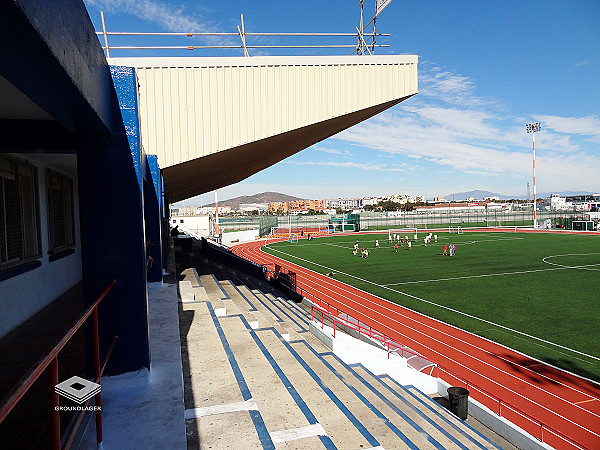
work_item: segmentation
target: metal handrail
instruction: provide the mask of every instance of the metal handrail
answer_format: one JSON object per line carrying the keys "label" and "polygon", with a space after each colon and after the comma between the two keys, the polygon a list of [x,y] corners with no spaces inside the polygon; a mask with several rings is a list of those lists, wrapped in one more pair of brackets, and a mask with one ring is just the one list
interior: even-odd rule
{"label": "metal handrail", "polygon": [[421,358],[433,364],[437,368],[438,364],[430,359],[414,351],[402,344],[390,338],[386,335],[370,327],[363,326],[358,323],[353,323],[348,321],[340,320],[336,317],[313,304],[311,307],[311,320],[315,322],[313,310],[315,309],[321,314],[322,322],[321,320],[322,329],[324,326],[324,316],[327,316],[329,320],[333,323],[334,339],[336,335],[335,323],[345,327],[358,331],[360,340],[361,330],[368,330],[368,333],[362,332],[362,334],[383,343],[385,347],[387,345],[388,360],[390,353],[397,351],[395,350],[391,350],[391,345],[402,352],[402,358],[406,352],[407,353]]}
{"label": "metal handrail", "polygon": [[[58,395],[53,390],[58,381],[58,354],[91,315],[94,323],[94,333],[93,340],[95,372],[95,378],[99,380],[101,370],[98,352],[98,329],[97,325],[98,317],[97,308],[100,303],[114,286],[116,282],[113,278],[94,301],[79,317],[56,344],[39,359],[4,398],[0,404],[0,423],[3,421],[47,368],[49,368],[48,376],[49,378],[51,417],[51,439],[53,449],[60,449],[60,415],[55,413],[55,408],[58,404]],[[100,428],[97,427],[97,435],[98,443],[102,443],[101,432],[101,410],[96,410],[96,422],[100,424]],[[95,396],[98,407],[100,400],[100,393]]]}

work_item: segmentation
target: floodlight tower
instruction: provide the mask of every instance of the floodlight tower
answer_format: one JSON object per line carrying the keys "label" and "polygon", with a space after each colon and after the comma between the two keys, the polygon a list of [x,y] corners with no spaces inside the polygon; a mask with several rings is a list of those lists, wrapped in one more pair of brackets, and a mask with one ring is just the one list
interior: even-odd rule
{"label": "floodlight tower", "polygon": [[534,216],[534,228],[537,228],[537,207],[536,184],[536,167],[535,144],[535,132],[541,131],[541,125],[540,121],[535,123],[530,123],[526,124],[526,128],[527,132],[532,134],[533,148],[533,190],[534,202],[533,206]]}

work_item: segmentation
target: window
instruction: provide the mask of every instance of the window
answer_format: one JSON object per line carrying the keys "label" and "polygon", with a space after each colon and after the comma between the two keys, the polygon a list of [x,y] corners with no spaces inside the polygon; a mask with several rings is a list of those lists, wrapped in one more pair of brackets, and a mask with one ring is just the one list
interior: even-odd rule
{"label": "window", "polygon": [[41,256],[41,246],[40,223],[37,170],[34,166],[24,162],[15,160],[5,156],[0,156],[0,270],[2,270],[32,261]]}
{"label": "window", "polygon": [[47,175],[48,199],[49,239],[49,254],[55,254],[74,247],[75,243],[73,204],[73,183],[71,179],[64,175],[48,170]]}

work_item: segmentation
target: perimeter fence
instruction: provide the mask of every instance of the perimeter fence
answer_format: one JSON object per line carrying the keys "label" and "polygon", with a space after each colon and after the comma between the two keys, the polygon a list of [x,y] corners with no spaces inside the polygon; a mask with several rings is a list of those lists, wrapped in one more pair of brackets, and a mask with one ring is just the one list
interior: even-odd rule
{"label": "perimeter fence", "polygon": [[[419,213],[413,211],[393,213],[393,217],[384,212],[364,212],[360,214],[360,230],[386,230],[390,228],[415,228],[424,229],[447,228],[451,226],[459,226],[463,228],[476,227],[500,227],[533,226],[533,212],[530,208],[525,210],[515,210],[509,211],[493,210],[470,212]],[[227,218],[219,218],[219,225],[224,232],[252,229],[258,229],[261,237],[268,235],[274,229],[290,229],[294,230],[309,229],[323,229],[348,217],[348,215],[288,215],[284,216],[254,216]],[[537,211],[538,227],[544,227],[545,222],[549,219],[551,228],[566,228],[571,229],[571,221],[576,220],[585,220],[586,213],[579,211]]]}
{"label": "perimeter fence", "polygon": [[[395,228],[417,228],[421,229],[446,228],[451,226],[472,227],[494,227],[533,226],[533,216],[532,211],[502,211],[491,210],[487,211],[465,212],[421,213],[407,212],[391,217],[384,213],[361,213],[360,230],[373,230]],[[538,225],[550,219],[552,228],[558,228],[565,223],[565,218],[574,218],[583,214],[581,213],[558,211],[538,211],[537,215]]]}

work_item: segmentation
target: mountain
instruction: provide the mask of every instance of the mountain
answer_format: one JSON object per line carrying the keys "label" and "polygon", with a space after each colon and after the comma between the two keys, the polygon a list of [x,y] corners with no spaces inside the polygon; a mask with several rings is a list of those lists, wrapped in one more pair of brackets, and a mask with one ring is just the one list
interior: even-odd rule
{"label": "mountain", "polygon": [[[296,197],[276,192],[265,192],[247,196],[241,196],[226,200],[219,200],[219,206],[230,206],[233,211],[239,209],[240,204],[258,203],[281,202],[287,202],[295,200],[301,200],[301,198]],[[205,206],[214,206],[214,203]]]}
{"label": "mountain", "polygon": [[463,201],[471,197],[480,200],[484,199],[486,197],[497,197],[500,199],[509,199],[516,198],[513,196],[506,196],[488,191],[482,190],[473,190],[471,191],[449,194],[444,197],[446,200],[455,201]]}
{"label": "mountain", "polygon": [[[472,197],[479,200],[482,200],[487,197],[497,197],[501,200],[519,199],[526,200],[526,193],[519,195],[513,195],[511,196],[503,195],[483,190],[473,190],[471,191],[463,192],[459,193],[449,194],[444,197],[447,200],[462,201]],[[556,191],[554,192],[545,192],[537,193],[537,199],[543,199],[551,196],[551,194],[556,193],[563,197],[567,196],[588,195],[595,194],[588,191]],[[530,199],[533,200],[533,190],[530,194]]]}

